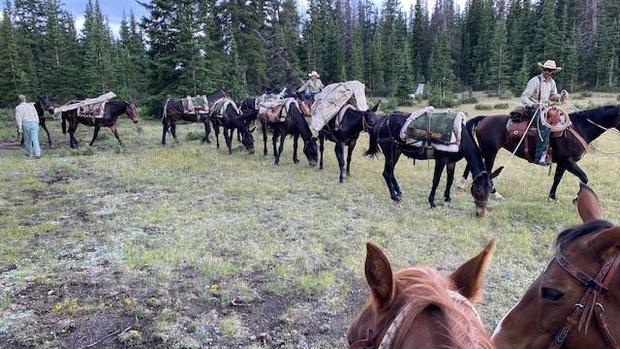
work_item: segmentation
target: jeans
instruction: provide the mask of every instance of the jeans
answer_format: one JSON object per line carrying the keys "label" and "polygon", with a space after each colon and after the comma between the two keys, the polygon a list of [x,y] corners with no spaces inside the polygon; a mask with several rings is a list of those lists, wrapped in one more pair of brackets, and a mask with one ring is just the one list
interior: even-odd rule
{"label": "jeans", "polygon": [[549,142],[550,134],[550,129],[542,124],[541,119],[542,109],[536,113],[536,109],[532,108],[528,108],[528,113],[532,118],[536,114],[536,120],[537,127],[539,131],[540,137],[536,136],[536,147],[534,159],[535,161],[539,161],[546,150],[548,146]]}
{"label": "jeans", "polygon": [[38,122],[29,122],[23,123],[24,143],[25,147],[25,151],[28,156],[34,156],[38,157],[41,156],[41,151],[39,143],[39,139],[38,134],[39,126]]}
{"label": "jeans", "polygon": [[309,101],[314,100],[314,98],[315,94],[308,91],[307,90],[304,94],[304,99],[305,101]]}

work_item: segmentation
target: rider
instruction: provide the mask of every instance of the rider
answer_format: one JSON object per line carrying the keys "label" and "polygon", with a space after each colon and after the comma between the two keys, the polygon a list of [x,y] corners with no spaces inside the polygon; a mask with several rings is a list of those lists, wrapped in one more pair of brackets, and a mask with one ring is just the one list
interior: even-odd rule
{"label": "rider", "polygon": [[307,82],[296,91],[300,92],[304,92],[304,96],[305,100],[310,100],[314,99],[314,96],[320,92],[324,87],[324,86],[317,71],[313,71],[307,75],[311,78]]}
{"label": "rider", "polygon": [[543,63],[538,63],[538,66],[542,69],[542,73],[529,80],[527,86],[520,99],[525,106],[526,110],[530,117],[536,116],[536,121],[542,140],[538,139],[534,161],[541,166],[548,166],[546,152],[549,141],[550,129],[542,124],[540,118],[544,104],[548,104],[550,100],[559,101],[563,101],[568,99],[569,95],[566,90],[562,90],[561,94],[558,94],[556,84],[552,77],[553,73],[561,70],[563,68],[556,66],[555,60],[548,60]]}

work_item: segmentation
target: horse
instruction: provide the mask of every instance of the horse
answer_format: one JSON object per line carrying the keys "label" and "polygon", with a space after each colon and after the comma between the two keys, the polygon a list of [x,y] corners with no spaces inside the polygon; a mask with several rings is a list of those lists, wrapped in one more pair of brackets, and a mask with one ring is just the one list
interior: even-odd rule
{"label": "horse", "polygon": [[[595,140],[606,131],[614,128],[620,131],[620,104],[605,106],[573,113],[569,115],[574,130],[579,136],[567,136],[573,132],[565,131],[562,137],[550,137],[550,145],[553,150],[552,159],[557,165],[552,185],[548,197],[549,201],[557,201],[556,190],[566,170],[580,179],[581,183],[588,184],[588,178],[585,172],[576,164],[586,153],[588,144]],[[497,115],[495,116],[480,116],[473,119],[468,122],[473,128],[486,164],[487,171],[491,171],[494,165],[497,153],[502,148],[514,153],[518,141],[510,138],[506,127],[509,117],[508,115]],[[535,147],[529,149],[530,154],[525,153],[524,147],[520,147],[516,152],[516,156],[526,159],[534,157]],[[463,177],[462,182],[466,181],[470,169],[466,167]],[[529,136],[528,144],[536,144],[535,136]],[[502,196],[493,188],[494,195],[501,200]],[[582,138],[583,142],[578,139]]]}
{"label": "horse", "polygon": [[459,267],[449,276],[443,275],[434,269],[421,267],[409,267],[393,273],[389,261],[380,248],[371,243],[367,243],[367,254],[365,262],[365,276],[371,292],[366,304],[353,321],[348,331],[349,349],[377,348],[403,349],[407,348],[426,349],[446,348],[455,349],[493,349],[491,341],[478,314],[472,304],[480,298],[484,273],[491,259],[494,243],[493,238],[480,253]]}
{"label": "horse", "polygon": [[555,253],[545,269],[531,285],[519,301],[498,324],[493,335],[492,339],[497,348],[506,349],[526,348],[535,349],[550,348],[554,349],[611,348],[619,348],[620,328],[620,279],[618,273],[620,262],[620,227],[604,220],[600,203],[594,191],[582,183],[575,203],[583,224],[566,230],[560,233],[555,242]]}
{"label": "horse", "polygon": [[[47,96],[37,96],[37,101],[33,104],[37,112],[39,120],[39,126],[46,132],[48,140],[48,146],[50,147],[52,146],[52,142],[50,134],[46,126],[46,120],[45,111],[49,111],[47,112],[51,115],[55,114],[54,113],[54,105]],[[22,134],[21,142],[22,146],[24,143],[24,139]]]}
{"label": "horse", "polygon": [[[79,110],[75,109],[68,111],[62,112],[61,116],[62,120],[62,128],[63,134],[67,133],[66,123],[68,122],[69,126],[68,130],[70,138],[70,145],[72,149],[78,147],[78,142],[74,135],[79,123],[88,126],[95,127],[92,140],[88,145],[92,146],[97,137],[101,127],[108,127],[113,133],[115,137],[121,146],[123,145],[117,130],[116,123],[118,118],[121,114],[125,114],[132,120],[134,124],[139,122],[139,116],[137,108],[133,103],[123,100],[121,101],[110,101],[106,102],[103,117],[97,118],[82,116],[77,115]],[[68,103],[76,103],[80,101],[71,101]]]}
{"label": "horse", "polygon": [[428,200],[431,208],[436,208],[435,195],[444,167],[447,167],[447,182],[443,200],[447,202],[451,201],[450,192],[453,181],[456,162],[465,157],[474,174],[474,180],[472,184],[471,191],[476,207],[476,216],[484,216],[489,195],[492,189],[491,178],[498,176],[502,168],[491,174],[486,171],[480,151],[470,132],[464,126],[461,132],[461,143],[458,152],[448,152],[436,150],[430,155],[419,147],[412,146],[393,136],[399,134],[409,115],[405,113],[396,112],[382,117],[370,130],[370,140],[369,149],[365,152],[366,156],[373,157],[381,151],[384,155],[385,161],[383,176],[387,184],[391,199],[398,203],[401,199],[402,193],[394,175],[394,169],[399,159],[401,154],[413,159],[426,160],[435,158],[435,164],[432,187]]}
{"label": "horse", "polygon": [[[236,129],[241,136],[241,142],[251,155],[254,153],[254,140],[252,135],[253,129],[249,129],[250,122],[248,120],[249,116],[241,112],[234,101],[226,96],[217,100],[213,105],[210,111],[208,118],[212,124],[215,132],[217,149],[219,149],[219,130],[222,126],[225,141],[228,149],[228,154],[232,155],[232,147],[233,131]],[[206,136],[208,139],[208,132]]]}
{"label": "horse", "polygon": [[[166,146],[166,135],[169,131],[176,141],[176,123],[178,120],[182,120],[194,123],[195,122],[203,122],[205,130],[205,135],[201,141],[203,143],[210,143],[209,137],[210,129],[209,121],[207,116],[201,116],[198,112],[195,114],[188,114],[184,113],[184,107],[183,109],[182,99],[178,98],[173,98],[175,99],[168,98],[163,104],[161,108],[163,130],[162,131],[162,139],[161,144]],[[220,98],[226,97],[226,93],[220,89],[206,96],[209,105],[211,105]]]}
{"label": "horse", "polygon": [[[274,155],[274,164],[279,166],[280,157],[283,151],[284,142],[288,134],[293,135],[293,162],[296,164],[300,162],[297,155],[298,145],[298,140],[300,135],[304,143],[303,151],[309,162],[310,166],[316,166],[318,159],[318,152],[316,140],[313,136],[305,117],[299,106],[299,102],[295,100],[289,104],[288,110],[284,121],[269,124],[273,130],[272,140]],[[263,132],[264,139],[266,139],[266,125],[269,121],[259,116]],[[277,145],[279,139],[279,149]]]}
{"label": "horse", "polygon": [[[335,143],[334,149],[339,166],[339,182],[343,184],[345,177],[350,176],[350,170],[352,155],[361,131],[367,131],[370,127],[376,123],[379,118],[376,114],[379,104],[378,102],[370,111],[359,111],[352,108],[347,109],[338,125],[336,125],[336,118],[332,118],[319,132],[319,142],[320,160],[319,169],[323,169],[324,155],[324,144],[326,139]],[[344,149],[345,145],[347,147],[346,170],[345,168]]]}

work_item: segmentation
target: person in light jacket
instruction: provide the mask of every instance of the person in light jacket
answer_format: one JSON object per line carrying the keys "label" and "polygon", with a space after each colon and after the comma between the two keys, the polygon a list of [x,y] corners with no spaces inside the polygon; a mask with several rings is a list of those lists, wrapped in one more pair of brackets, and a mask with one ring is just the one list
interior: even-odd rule
{"label": "person in light jacket", "polygon": [[17,126],[17,130],[20,137],[23,133],[25,150],[27,156],[39,159],[41,155],[41,149],[39,143],[38,131],[39,129],[39,118],[36,110],[33,104],[27,103],[25,95],[19,95],[18,99],[20,103],[15,110],[15,117]]}

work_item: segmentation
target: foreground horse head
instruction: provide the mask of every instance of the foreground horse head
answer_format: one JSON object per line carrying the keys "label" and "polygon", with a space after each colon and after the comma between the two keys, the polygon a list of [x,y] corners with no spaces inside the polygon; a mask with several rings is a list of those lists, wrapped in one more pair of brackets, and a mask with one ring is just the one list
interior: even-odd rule
{"label": "foreground horse head", "polygon": [[367,243],[367,255],[365,265],[365,275],[371,291],[371,295],[363,309],[354,320],[348,332],[349,349],[368,348],[444,348],[473,349],[480,348],[491,349],[492,345],[478,314],[470,302],[477,300],[480,296],[484,274],[492,255],[494,239],[478,255],[465,263],[449,276],[445,276],[430,268],[409,267],[394,273],[387,258],[379,248],[371,243]]}
{"label": "foreground horse head", "polygon": [[533,349],[544,348],[619,348],[617,340],[620,336],[620,278],[616,277],[620,263],[620,228],[602,219],[602,210],[596,194],[588,187],[582,184],[575,203],[584,224],[564,231],[558,237],[555,244],[556,253],[545,269],[529,288],[521,299],[498,325],[493,336],[493,341],[498,349],[527,348]]}

